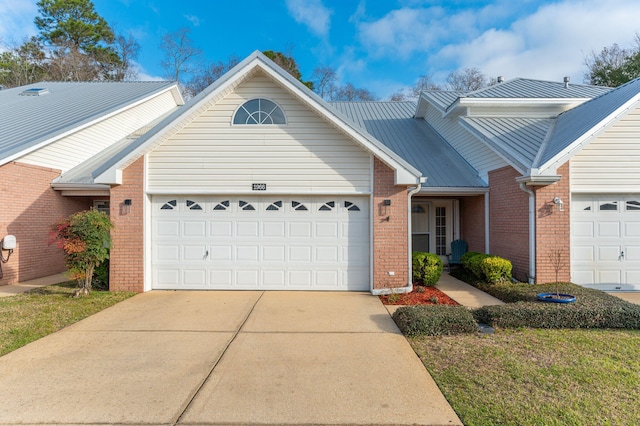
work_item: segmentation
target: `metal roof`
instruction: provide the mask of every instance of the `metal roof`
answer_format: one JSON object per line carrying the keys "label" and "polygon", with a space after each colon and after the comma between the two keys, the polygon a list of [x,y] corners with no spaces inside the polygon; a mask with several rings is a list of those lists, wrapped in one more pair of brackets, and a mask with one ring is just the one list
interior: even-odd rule
{"label": "metal roof", "polygon": [[532,167],[540,149],[554,123],[555,119],[533,118],[498,118],[476,117],[463,117],[459,119],[461,124],[473,133],[523,173]]}
{"label": "metal roof", "polygon": [[565,87],[565,83],[519,78],[504,82],[476,91],[468,93],[461,97],[470,98],[502,98],[507,99],[511,98],[520,99],[570,99],[593,98],[608,92],[611,88],[599,86],[571,84]]}
{"label": "metal roof", "polygon": [[428,179],[422,187],[462,187],[466,188],[487,187],[475,170],[424,120],[413,118],[415,107],[414,102],[332,102],[331,105],[356,124],[403,158],[422,173]]}
{"label": "metal roof", "polygon": [[[174,86],[176,82],[160,81],[151,82],[41,82],[14,88],[0,90],[0,160],[9,160],[21,154],[35,148],[64,134],[115,112],[129,105]],[[20,93],[30,89],[46,89],[47,93],[36,95],[24,95]]]}
{"label": "metal roof", "polygon": [[442,111],[446,111],[449,106],[462,96],[464,96],[465,92],[455,91],[433,90],[422,92],[422,96],[427,98],[432,104]]}
{"label": "metal roof", "polygon": [[599,97],[595,98],[559,115],[553,132],[540,157],[539,165],[543,165],[568,148],[573,143],[585,135],[591,135],[608,124],[607,120],[628,102],[640,100],[640,78],[637,78]]}

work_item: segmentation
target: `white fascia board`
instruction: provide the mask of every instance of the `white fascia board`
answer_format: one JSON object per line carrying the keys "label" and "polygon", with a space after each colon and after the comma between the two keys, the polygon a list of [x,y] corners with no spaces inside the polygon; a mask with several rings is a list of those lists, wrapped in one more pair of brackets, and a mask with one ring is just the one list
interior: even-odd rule
{"label": "white fascia board", "polygon": [[94,182],[98,184],[115,185],[122,185],[122,170],[117,168],[117,166],[114,166],[95,178]]}
{"label": "white fascia board", "polygon": [[418,184],[422,173],[416,169],[373,137],[352,126],[341,117],[337,115],[334,111],[326,106],[324,101],[314,94],[306,93],[291,82],[284,76],[263,62],[259,63],[260,68],[278,81],[307,106],[347,134],[362,147],[395,170],[395,185],[414,185]]}
{"label": "white fascia board", "polygon": [[[569,108],[573,108],[587,101],[591,100],[591,98],[458,98],[453,104],[448,107],[443,116],[447,116],[461,109],[475,106],[510,107],[542,107],[547,106],[551,107],[564,105]],[[555,112],[553,115],[557,115]]]}
{"label": "white fascia board", "polygon": [[515,156],[509,155],[502,150],[495,147],[491,140],[493,136],[476,128],[470,124],[464,121],[464,117],[459,117],[458,122],[462,127],[479,140],[492,151],[519,172],[523,174],[527,172],[528,168],[523,160]]}
{"label": "white fascia board", "polygon": [[444,196],[451,195],[480,195],[489,192],[489,187],[422,187],[420,191],[417,195],[431,195],[429,196],[438,195]]}
{"label": "white fascia board", "polygon": [[632,109],[636,107],[640,102],[640,92],[608,116],[590,129],[569,145],[563,150],[538,168],[542,174],[551,170],[556,170],[588,145],[602,133],[612,126]]}

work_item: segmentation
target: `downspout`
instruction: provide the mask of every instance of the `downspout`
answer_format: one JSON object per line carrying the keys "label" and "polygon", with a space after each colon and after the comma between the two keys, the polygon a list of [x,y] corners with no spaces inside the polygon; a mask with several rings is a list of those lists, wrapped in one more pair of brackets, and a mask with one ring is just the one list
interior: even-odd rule
{"label": "downspout", "polygon": [[535,195],[534,191],[526,187],[526,182],[519,182],[519,186],[521,190],[529,195],[529,275],[529,284],[535,284],[536,270],[536,226],[535,222],[536,218],[535,213]]}
{"label": "downspout", "polygon": [[396,294],[409,293],[413,290],[412,275],[412,236],[411,231],[412,227],[411,220],[411,206],[412,196],[419,192],[424,178],[423,177],[418,185],[409,190],[408,195],[408,218],[407,222],[408,226],[408,239],[407,243],[408,251],[408,282],[407,286],[403,287],[380,289],[372,289],[372,295],[382,295],[395,293]]}
{"label": "downspout", "polygon": [[484,195],[485,219],[484,230],[485,228],[485,253],[488,254],[490,253],[490,220],[489,222],[490,214],[490,195],[488,190]]}

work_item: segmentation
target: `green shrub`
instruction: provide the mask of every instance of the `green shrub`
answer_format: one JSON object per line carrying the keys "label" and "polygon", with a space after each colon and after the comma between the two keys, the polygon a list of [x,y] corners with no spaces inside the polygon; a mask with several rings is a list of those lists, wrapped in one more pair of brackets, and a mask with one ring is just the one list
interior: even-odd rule
{"label": "green shrub", "polygon": [[560,292],[574,295],[577,299],[575,303],[565,304],[548,303],[537,300],[537,294],[555,292],[557,284],[531,285],[532,284],[503,282],[495,284],[474,284],[480,289],[507,303],[506,305],[482,307],[472,312],[477,321],[499,328],[517,328],[521,327],[540,328],[613,328],[640,329],[640,306],[632,304],[601,291],[587,288],[569,283],[562,283],[558,284]]}
{"label": "green shrub", "polygon": [[422,284],[426,286],[432,286],[436,284],[441,276],[443,268],[443,263],[439,256],[435,254],[422,252],[413,252],[412,257],[413,283]]}
{"label": "green shrub", "polygon": [[494,283],[511,279],[512,265],[510,261],[497,256],[473,252],[468,252],[463,256],[461,260],[463,267],[470,271],[476,278],[490,283]]}
{"label": "green shrub", "polygon": [[102,262],[94,269],[92,283],[92,288],[101,291],[109,291],[109,259],[107,259]]}
{"label": "green shrub", "polygon": [[430,305],[417,305],[399,308],[393,315],[394,320],[404,335],[409,336],[414,336],[425,335],[430,336],[451,335],[477,332],[477,325],[471,312],[466,308],[462,306]]}

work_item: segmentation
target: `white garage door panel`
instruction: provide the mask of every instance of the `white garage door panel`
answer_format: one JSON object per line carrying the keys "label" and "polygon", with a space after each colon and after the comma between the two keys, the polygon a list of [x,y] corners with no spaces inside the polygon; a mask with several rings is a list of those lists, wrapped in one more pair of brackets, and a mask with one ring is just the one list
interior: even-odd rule
{"label": "white garage door panel", "polygon": [[640,194],[598,194],[594,195],[574,194],[572,200],[571,241],[571,259],[572,281],[585,286],[607,290],[640,291]]}
{"label": "white garage door panel", "polygon": [[369,198],[360,196],[350,197],[313,196],[308,197],[252,196],[231,197],[217,196],[155,196],[152,201],[152,249],[153,287],[160,289],[300,289],[335,290],[368,290],[370,273],[369,210]]}

